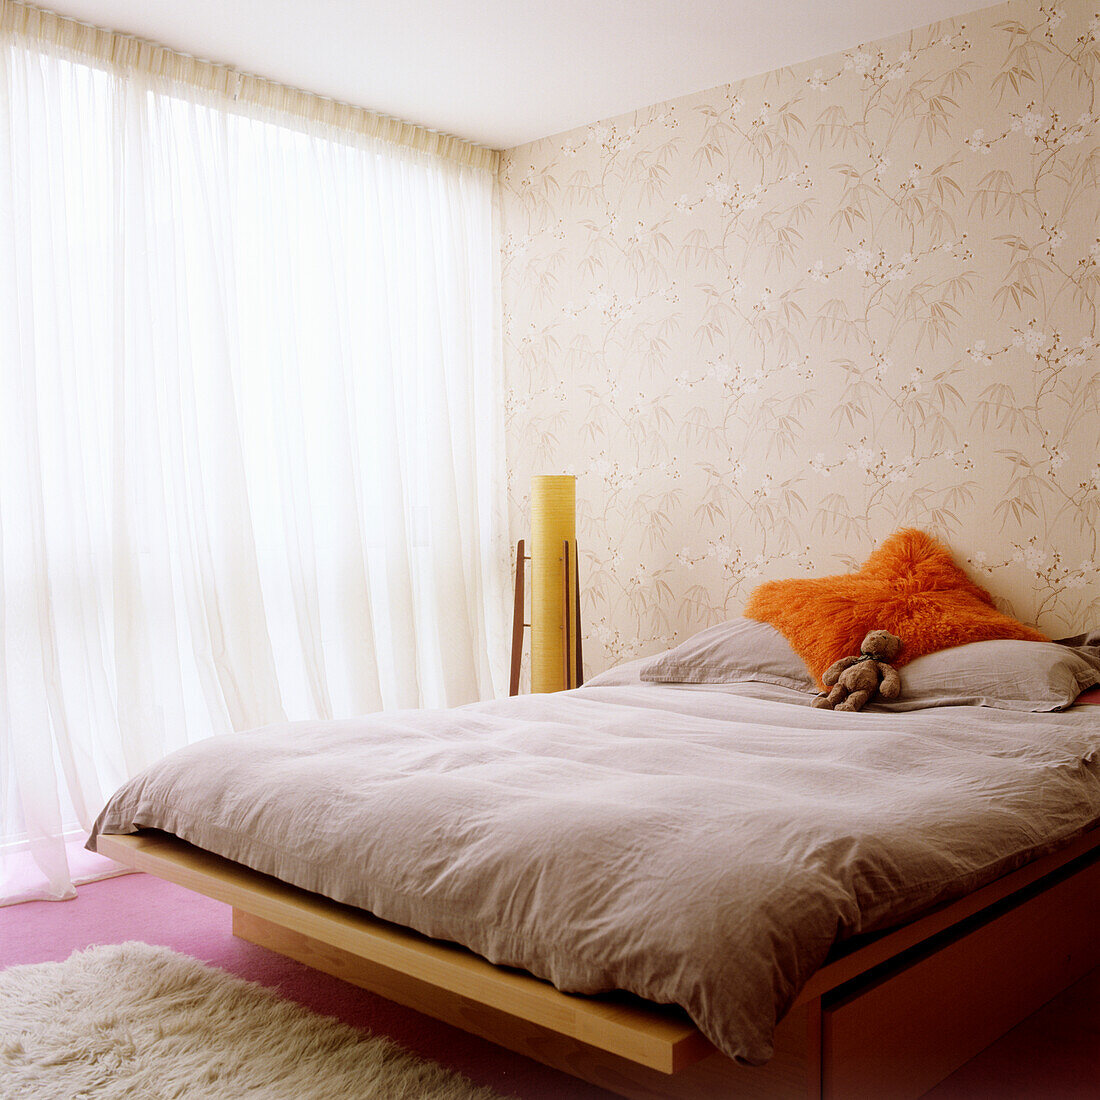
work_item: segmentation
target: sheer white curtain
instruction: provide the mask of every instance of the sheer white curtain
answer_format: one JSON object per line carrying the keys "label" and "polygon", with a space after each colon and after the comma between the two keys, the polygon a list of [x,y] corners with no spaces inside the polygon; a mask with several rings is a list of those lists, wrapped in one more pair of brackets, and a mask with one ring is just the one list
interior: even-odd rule
{"label": "sheer white curtain", "polygon": [[88,825],[107,795],[126,777],[176,747],[211,734],[289,719],[350,715],[381,708],[452,705],[495,694],[504,665],[507,574],[491,209],[492,171],[255,107],[243,107],[177,82],[92,62],[77,52],[8,35],[2,44],[0,155],[0,849],[29,852],[42,875],[41,897],[72,895],[63,836]]}

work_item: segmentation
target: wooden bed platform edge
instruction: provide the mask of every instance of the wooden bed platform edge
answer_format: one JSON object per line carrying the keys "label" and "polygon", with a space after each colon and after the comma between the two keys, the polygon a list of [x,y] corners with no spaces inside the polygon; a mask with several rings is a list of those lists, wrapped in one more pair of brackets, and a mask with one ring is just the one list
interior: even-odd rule
{"label": "wooden bed platform edge", "polygon": [[96,850],[114,860],[232,905],[234,934],[612,1091],[640,1100],[710,1097],[917,1097],[1100,962],[1100,939],[1093,930],[1100,907],[1100,829],[1094,829],[1007,875],[908,924],[845,946],[813,977],[777,1031],[775,1057],[764,1067],[741,1067],[715,1050],[681,1010],[624,994],[590,997],[567,994],[524,972],[496,966],[459,946],[437,941],[234,863],[161,832],[98,836]]}

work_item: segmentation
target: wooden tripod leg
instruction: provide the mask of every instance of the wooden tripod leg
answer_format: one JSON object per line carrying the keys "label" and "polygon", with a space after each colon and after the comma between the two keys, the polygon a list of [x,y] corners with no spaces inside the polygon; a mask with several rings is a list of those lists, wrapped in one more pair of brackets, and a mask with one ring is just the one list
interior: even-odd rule
{"label": "wooden tripod leg", "polygon": [[509,696],[516,696],[519,692],[519,687],[523,640],[525,604],[525,541],[521,539],[517,544],[514,605],[513,612],[512,647]]}
{"label": "wooden tripod leg", "polygon": [[583,666],[581,615],[581,607],[579,583],[579,548],[575,547],[573,576],[575,623],[575,644],[576,678],[575,686],[579,687],[584,683]]}
{"label": "wooden tripod leg", "polygon": [[579,584],[579,551],[570,552],[569,543],[567,539],[563,544],[563,604],[565,609],[564,632],[564,664],[566,685],[567,689],[578,687],[584,682]]}
{"label": "wooden tripod leg", "polygon": [[571,659],[572,653],[570,588],[571,564],[568,539],[563,542],[562,571],[562,577],[563,587],[562,592],[563,626],[562,636],[563,644],[563,665],[564,689],[569,690],[576,686],[574,678]]}

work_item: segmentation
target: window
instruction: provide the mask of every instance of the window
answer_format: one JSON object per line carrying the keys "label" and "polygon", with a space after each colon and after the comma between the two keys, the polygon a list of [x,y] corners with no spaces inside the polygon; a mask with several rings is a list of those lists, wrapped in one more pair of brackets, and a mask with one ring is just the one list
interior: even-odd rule
{"label": "window", "polygon": [[204,83],[111,66],[87,35],[15,32],[5,35],[0,157],[0,743],[1,838],[21,836],[56,857],[65,827],[88,822],[113,786],[152,760],[197,737],[281,720],[348,715],[385,707],[452,705],[492,695],[503,661],[506,574],[498,363],[495,347],[491,163],[457,159],[282,111],[256,97],[236,100]]}

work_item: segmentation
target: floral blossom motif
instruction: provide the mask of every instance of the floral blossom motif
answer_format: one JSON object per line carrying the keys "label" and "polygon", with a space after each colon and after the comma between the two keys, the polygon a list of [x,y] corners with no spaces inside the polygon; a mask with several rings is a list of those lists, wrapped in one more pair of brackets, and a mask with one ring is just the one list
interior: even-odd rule
{"label": "floral blossom motif", "polygon": [[1014,0],[1006,5],[585,127],[505,153],[500,171],[507,451],[515,538],[526,533],[525,501],[531,473],[576,470],[587,672],[664,646],[705,625],[738,613],[759,578],[839,572],[900,525],[921,526],[943,538],[1007,609],[1058,637],[1100,622],[1100,235],[1099,15],[1093,5]]}

